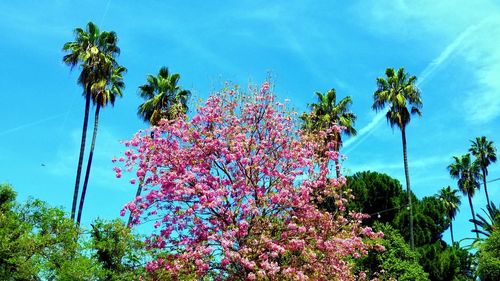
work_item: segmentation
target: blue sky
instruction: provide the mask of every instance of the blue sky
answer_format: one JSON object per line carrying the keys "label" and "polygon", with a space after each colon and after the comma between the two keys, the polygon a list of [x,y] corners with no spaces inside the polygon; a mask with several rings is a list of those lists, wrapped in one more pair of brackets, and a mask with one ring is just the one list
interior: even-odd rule
{"label": "blue sky", "polygon": [[[344,171],[348,174],[368,169],[386,173],[404,182],[400,131],[389,128],[384,118],[371,110],[376,77],[383,76],[386,67],[403,67],[418,78],[424,104],[422,118],[412,120],[407,131],[411,185],[418,197],[433,195],[445,185],[457,186],[446,170],[452,156],[465,154],[473,137],[484,135],[500,146],[500,5],[494,1],[347,1],[315,1],[313,5],[298,1],[192,1],[105,1],[11,1],[0,4],[0,91],[2,106],[0,115],[0,181],[12,184],[22,200],[32,196],[69,209],[71,201],[78,154],[84,105],[82,90],[76,83],[78,69],[72,71],[62,63],[62,45],[74,39],[72,30],[93,20],[102,30],[117,31],[122,52],[118,61],[128,68],[124,96],[114,106],[101,110],[99,131],[84,216],[85,225],[94,217],[112,218],[117,216],[121,207],[135,194],[135,187],[127,183],[128,175],[119,181],[113,176],[111,157],[121,155],[125,149],[118,141],[128,139],[135,131],[148,126],[137,118],[136,109],[140,101],[136,88],[143,84],[147,74],[155,74],[163,64],[181,75],[180,85],[192,91],[194,101],[205,98],[227,80],[244,86],[250,81],[260,83],[271,71],[276,92],[281,99],[289,98],[293,107],[301,113],[314,98],[313,92],[335,88],[340,97],[351,95],[354,102],[352,109],[358,116],[357,127],[360,136],[346,141]],[[456,240],[471,236],[470,212],[467,199],[463,198],[462,206],[455,223]],[[499,204],[500,180],[489,184],[490,198]],[[478,210],[487,203],[482,191],[473,198]],[[500,178],[500,163],[490,167],[490,179]]]}

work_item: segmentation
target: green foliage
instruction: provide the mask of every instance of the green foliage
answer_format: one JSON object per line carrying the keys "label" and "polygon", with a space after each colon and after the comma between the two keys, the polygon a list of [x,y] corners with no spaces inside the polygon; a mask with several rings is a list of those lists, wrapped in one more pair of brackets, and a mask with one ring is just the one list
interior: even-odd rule
{"label": "green foliage", "polygon": [[[449,221],[445,207],[440,200],[434,197],[425,197],[420,201],[416,199],[413,200],[414,210],[414,232],[415,246],[419,246],[427,244],[432,244],[441,239],[442,238],[442,234],[448,227],[450,221]],[[403,235],[407,241],[409,241],[408,220],[409,215],[408,211],[405,207],[397,214],[393,224]]]}
{"label": "green foliage", "polygon": [[[407,207],[407,199],[405,194],[399,181],[385,174],[381,174],[376,172],[365,171],[356,173],[352,176],[347,177],[347,188],[355,198],[347,202],[347,207],[349,210],[358,211],[372,215],[371,217],[365,220],[363,224],[371,225],[376,221],[383,223],[389,223],[402,234],[406,241],[409,241],[409,211]],[[448,228],[449,222],[444,204],[438,199],[434,197],[426,197],[419,201],[412,193],[414,209],[414,224],[415,246],[431,244],[437,241],[441,238],[443,232]]]}
{"label": "green foliage", "polygon": [[478,254],[478,274],[482,281],[493,281],[500,280],[500,229],[495,229],[487,239],[481,244],[479,253]]}
{"label": "green foliage", "polygon": [[463,280],[473,280],[473,273],[471,269],[472,265],[472,256],[467,250],[460,248],[457,243],[452,246],[447,246],[443,241],[438,241],[432,244],[426,244],[417,248],[420,256],[419,262],[423,267],[424,269],[429,275],[430,280],[442,281]]}
{"label": "green foliage", "polygon": [[92,226],[90,244],[91,249],[95,251],[93,255],[100,265],[101,271],[100,275],[102,280],[136,280],[143,274],[145,259],[147,256],[143,242],[137,237],[132,234],[130,230],[121,220],[116,219],[110,222],[106,222],[98,219]]}
{"label": "green foliage", "polygon": [[[66,218],[60,209],[48,207],[45,203],[39,200],[30,200],[22,205],[15,204],[15,194],[11,187],[3,184],[0,188],[1,207],[0,220],[0,280],[38,280],[42,277],[51,280],[73,264],[83,265],[85,257],[75,254],[80,247],[74,240],[78,232],[72,221]],[[88,272],[92,268],[84,269],[80,267],[73,270],[74,274],[67,273],[68,279],[79,280],[79,276],[85,276],[84,272]],[[76,264],[75,259],[81,262]]]}
{"label": "green foliage", "polygon": [[39,200],[29,200],[22,205],[15,202],[16,194],[9,185],[3,184],[0,187],[0,280],[10,281],[19,280],[68,280],[83,281],[92,280],[99,281],[138,280],[142,276],[142,280],[153,280],[153,276],[147,276],[144,269],[144,264],[150,257],[139,237],[135,235],[119,220],[108,222],[98,220],[94,224],[89,237],[82,233],[72,220],[68,218],[61,209],[50,207],[45,203]]}
{"label": "green foliage", "polygon": [[473,230],[473,232],[481,233],[487,237],[489,237],[494,230],[500,228],[500,211],[491,201],[487,206],[487,211],[483,210],[486,216],[483,216],[477,213],[477,219],[469,220],[483,229]]}
{"label": "green foliage", "polygon": [[395,216],[399,213],[400,207],[405,205],[405,195],[398,180],[392,178],[388,175],[369,171],[363,171],[347,177],[347,188],[355,198],[347,202],[347,209],[373,215],[368,219],[363,223],[367,225],[372,225],[375,220],[384,223],[392,223]]}
{"label": "green foliage", "polygon": [[[419,270],[414,267],[411,257],[416,258],[423,270],[429,274],[430,280],[470,280],[472,275],[471,266],[473,260],[467,251],[459,248],[458,245],[448,246],[441,240],[442,234],[450,224],[449,213],[443,201],[437,197],[425,197],[419,201],[413,194],[414,218],[414,230],[416,250],[412,252],[407,244],[403,247],[398,239],[409,242],[409,211],[406,207],[407,203],[406,195],[398,181],[387,175],[374,172],[359,172],[347,178],[347,188],[355,198],[347,202],[347,209],[367,213],[373,215],[363,223],[374,226],[385,233],[385,241],[381,244],[386,247],[387,253],[370,253],[369,257],[360,264],[359,269],[365,268],[372,275],[379,270],[385,270],[381,277],[388,279],[392,276],[387,272],[388,268],[400,280]],[[404,273],[399,269],[409,267],[409,273]],[[394,260],[400,259],[401,263]],[[381,226],[381,222],[387,225]]]}
{"label": "green foliage", "polygon": [[388,280],[411,281],[428,280],[428,275],[419,263],[419,257],[417,252],[411,250],[409,246],[404,240],[398,231],[388,224],[375,223],[375,230],[384,232],[384,238],[379,241],[386,249],[384,252],[370,251],[367,257],[361,258],[358,262],[358,269],[364,270],[369,278],[377,277],[381,280]]}

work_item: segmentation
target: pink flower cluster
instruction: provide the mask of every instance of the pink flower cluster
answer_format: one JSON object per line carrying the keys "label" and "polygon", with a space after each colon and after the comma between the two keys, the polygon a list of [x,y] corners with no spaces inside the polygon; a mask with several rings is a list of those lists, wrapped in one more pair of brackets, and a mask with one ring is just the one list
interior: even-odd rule
{"label": "pink flower cluster", "polygon": [[[165,250],[165,257],[151,262],[146,266],[149,271],[164,270],[173,276],[196,272],[200,278],[209,274],[223,280],[242,275],[248,280],[274,280],[280,278],[295,280],[351,280],[355,278],[348,257],[358,257],[366,253],[372,243],[365,242],[381,236],[360,225],[361,215],[339,212],[335,215],[319,210],[314,202],[319,202],[326,196],[337,196],[338,210],[343,210],[343,199],[338,196],[340,186],[346,179],[330,179],[329,163],[337,159],[338,153],[325,153],[327,159],[317,157],[319,143],[309,141],[300,135],[291,113],[287,112],[284,104],[275,102],[275,96],[269,92],[269,83],[264,83],[260,89],[254,89],[251,94],[241,94],[236,87],[212,95],[191,120],[184,118],[162,122],[154,130],[154,138],[147,132],[140,132],[124,144],[131,149],[125,153],[125,170],[136,170],[137,177],[144,185],[143,196],[127,204],[123,211],[131,211],[136,225],[143,219],[155,221],[153,231],[147,242],[150,247]],[[116,175],[121,177],[122,169],[116,168]],[[332,151],[333,144],[325,146]]]}

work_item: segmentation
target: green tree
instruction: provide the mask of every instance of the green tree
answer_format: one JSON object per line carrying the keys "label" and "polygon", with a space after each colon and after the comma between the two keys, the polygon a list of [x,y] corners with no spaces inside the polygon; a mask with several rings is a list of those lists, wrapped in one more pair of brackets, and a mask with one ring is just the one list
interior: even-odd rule
{"label": "green tree", "polygon": [[419,258],[418,253],[410,249],[408,245],[398,231],[388,224],[375,223],[374,229],[384,233],[384,238],[378,242],[385,247],[385,251],[381,252],[374,251],[370,251],[368,256],[362,258],[357,261],[358,270],[365,271],[369,280],[373,278],[378,278],[378,280],[405,280],[409,281],[424,280],[429,280],[428,274],[424,271],[423,267],[419,264]]}
{"label": "green tree", "polygon": [[[350,107],[352,104],[352,100],[350,96],[346,96],[337,103],[336,93],[335,89],[331,89],[324,94],[316,91],[317,103],[313,103],[309,105],[311,112],[310,114],[302,114],[301,118],[304,122],[303,128],[313,133],[318,131],[331,129],[334,125],[338,125],[344,127],[342,133],[348,136],[355,136],[357,132],[354,127],[354,124],[356,120],[356,115],[350,111]],[[339,151],[342,144],[342,137],[340,133],[334,131],[329,135],[325,141],[326,142],[335,141],[335,151]],[[336,160],[336,175],[338,179],[340,176],[340,171],[339,160]]]}
{"label": "green tree", "polygon": [[93,95],[92,99],[96,107],[95,113],[94,126],[91,146],[88,160],[85,175],[79,207],[77,219],[77,225],[80,225],[88,183],[93,157],[98,127],[99,116],[100,108],[105,106],[109,103],[114,106],[115,99],[122,96],[122,91],[125,86],[123,80],[123,75],[126,71],[126,68],[119,66],[114,62],[108,65],[102,67],[105,68],[109,68],[109,75],[104,75],[93,85],[92,90]]}
{"label": "green tree", "polygon": [[419,255],[419,263],[429,275],[429,280],[440,281],[449,281],[470,280],[474,280],[473,276],[472,263],[473,259],[471,254],[467,250],[460,248],[458,244],[454,244],[451,246],[445,245],[447,244],[440,240],[433,243],[427,244],[417,248]]}
{"label": "green tree", "polygon": [[[458,187],[462,193],[468,197],[469,203],[471,209],[472,219],[476,221],[474,209],[472,202],[472,198],[475,194],[476,190],[480,188],[479,180],[480,176],[479,171],[479,167],[476,162],[472,162],[471,159],[470,154],[466,154],[460,157],[453,156],[453,163],[448,166],[449,174],[450,172],[451,177],[458,180]],[[477,238],[479,238],[478,228],[476,223],[474,223],[475,230]]]}
{"label": "green tree", "polygon": [[95,251],[93,255],[99,264],[101,269],[100,280],[106,281],[129,280],[138,280],[141,276],[145,275],[144,265],[148,256],[144,243],[140,240],[138,236],[134,235],[128,227],[120,219],[116,219],[109,222],[98,220],[92,224],[90,244],[91,249]]}
{"label": "green tree", "polygon": [[73,238],[78,236],[78,229],[74,224],[73,220],[67,218],[61,209],[51,207],[39,200],[31,199],[22,205],[15,202],[16,195],[10,185],[0,185],[0,280],[12,281],[21,280],[94,280],[95,272],[90,259],[80,254],[81,248],[78,242]]}
{"label": "green tree", "polygon": [[500,280],[500,229],[495,229],[491,234],[481,245],[478,255],[478,275],[482,281],[495,281]]}
{"label": "green tree", "polygon": [[[161,119],[166,119],[171,120],[182,114],[186,114],[188,109],[187,102],[188,99],[191,94],[189,90],[183,89],[177,84],[180,78],[180,75],[176,73],[170,75],[167,67],[161,67],[157,76],[151,75],[147,75],[147,83],[139,87],[139,94],[145,100],[138,108],[138,115],[151,126],[156,126]],[[140,181],[136,193],[136,197],[141,195],[143,185],[143,181]],[[130,213],[128,221],[128,225],[130,225],[132,220],[132,216]],[[153,133],[150,134],[153,138]]]}
{"label": "green tree", "polygon": [[487,140],[485,136],[477,137],[475,141],[471,141],[471,146],[469,152],[475,157],[478,164],[482,172],[483,184],[487,200],[487,204],[490,205],[490,201],[488,193],[487,188],[486,176],[488,175],[488,166],[492,163],[496,162],[497,159],[496,154],[496,149],[492,141]]}
{"label": "green tree", "polygon": [[[408,201],[401,185],[399,181],[385,174],[381,174],[376,172],[364,171],[347,177],[347,188],[354,198],[346,203],[347,209],[364,213],[369,214],[370,218],[364,219],[363,224],[370,226],[375,222],[384,223],[388,223],[400,232],[405,239],[409,243],[410,239],[409,232],[409,216]],[[415,246],[418,246],[436,242],[441,239],[443,231],[449,226],[449,221],[445,207],[441,200],[435,197],[424,197],[419,201],[412,192],[412,198],[414,214],[414,236]],[[324,208],[332,212],[336,210],[331,208]]]}
{"label": "green tree", "polygon": [[369,171],[363,171],[347,177],[347,188],[355,198],[347,202],[347,209],[372,215],[362,222],[370,226],[376,221],[383,223],[392,223],[396,215],[400,212],[400,208],[404,208],[406,204],[405,195],[399,181],[385,174]]}
{"label": "green tree", "polygon": [[452,222],[454,219],[459,210],[459,207],[461,203],[459,195],[457,194],[458,190],[452,190],[450,186],[446,186],[448,187],[443,187],[439,192],[438,197],[442,202],[443,203],[446,210],[447,215],[450,221],[450,228],[451,240],[453,244],[454,242],[453,230],[453,226]]}
{"label": "green tree", "polygon": [[93,94],[92,89],[94,84],[99,81],[106,71],[102,69],[104,65],[108,65],[120,51],[116,44],[116,34],[113,32],[100,32],[97,26],[93,23],[89,22],[84,30],[78,27],[74,31],[76,40],[65,43],[62,50],[67,53],[63,58],[63,62],[73,68],[78,65],[82,68],[77,82],[83,87],[83,95],[85,98],[85,108],[80,149],[71,212],[71,219],[75,219],[80,182],[85,147],[86,133],[87,132],[90,103]]}
{"label": "green tree", "polygon": [[92,280],[96,281],[143,280],[158,280],[155,275],[149,275],[145,270],[144,265],[155,253],[147,250],[142,241],[142,237],[134,234],[119,220],[114,220],[109,222],[98,220],[93,223],[90,233],[77,226],[73,220],[67,217],[63,210],[49,206],[43,201],[31,199],[22,204],[15,202],[16,194],[10,186],[5,184],[0,184],[0,280],[11,281],[37,280],[64,281],[68,280],[83,281]]}
{"label": "green tree", "polygon": [[411,119],[411,115],[416,114],[421,115],[422,102],[419,89],[415,86],[416,80],[416,76],[411,76],[401,68],[396,72],[393,68],[387,68],[385,73],[388,79],[381,78],[377,78],[377,89],[374,93],[374,102],[372,108],[377,112],[384,109],[389,106],[386,116],[387,120],[392,127],[397,126],[401,131],[402,136],[403,154],[407,193],[409,202],[410,214],[410,243],[412,250],[414,247],[413,222],[413,210],[411,194],[410,179],[408,166],[407,153],[406,128]]}
{"label": "green tree", "polygon": [[[414,197],[413,203],[414,209],[414,242],[416,247],[434,243],[442,238],[442,234],[449,225],[449,221],[444,206],[440,200],[433,196],[421,198],[423,200],[418,200]],[[409,208],[402,208],[395,218],[393,222],[394,227],[400,231],[406,241],[410,241],[409,232],[409,225],[408,221],[409,215]]]}

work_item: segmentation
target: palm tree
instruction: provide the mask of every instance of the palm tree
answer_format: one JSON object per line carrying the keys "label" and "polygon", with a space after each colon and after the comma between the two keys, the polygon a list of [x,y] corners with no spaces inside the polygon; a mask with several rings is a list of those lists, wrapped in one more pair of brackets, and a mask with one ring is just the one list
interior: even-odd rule
{"label": "palm tree", "polygon": [[413,220],[413,211],[409,173],[407,155],[406,128],[410,121],[412,113],[421,116],[422,102],[419,89],[415,86],[416,80],[416,76],[411,76],[403,70],[405,68],[399,68],[397,72],[392,68],[387,68],[385,73],[388,79],[381,78],[377,78],[377,89],[374,93],[374,101],[372,108],[377,112],[384,109],[389,106],[386,116],[388,122],[392,127],[397,126],[401,131],[402,137],[404,166],[410,213],[410,244],[412,249],[414,249]]}
{"label": "palm tree", "polygon": [[161,67],[157,76],[149,75],[147,77],[147,83],[139,87],[139,95],[146,100],[138,108],[138,115],[152,126],[156,126],[161,119],[173,119],[180,114],[185,114],[187,111],[187,100],[190,95],[190,91],[182,89],[177,85],[180,75],[176,73],[170,75],[167,67]]}
{"label": "palm tree", "polygon": [[77,220],[77,224],[80,224],[87,187],[92,163],[98,126],[100,108],[105,106],[109,103],[113,106],[117,96],[122,97],[122,90],[124,89],[125,85],[123,81],[123,75],[126,71],[125,67],[116,65],[116,63],[109,65],[110,73],[108,77],[104,76],[92,86],[92,99],[96,107],[95,114],[93,136],[88,160],[85,175],[79,206]]}
{"label": "palm tree", "polygon": [[496,162],[497,158],[496,157],[496,149],[492,141],[488,141],[485,136],[480,137],[476,137],[476,141],[471,141],[471,146],[469,152],[476,157],[476,161],[481,169],[482,173],[483,184],[487,200],[487,205],[490,206],[490,201],[487,189],[486,181],[486,177],[488,174],[488,166],[492,163]]}
{"label": "palm tree", "polygon": [[[139,95],[146,101],[138,106],[138,113],[139,117],[152,126],[157,126],[161,119],[166,119],[171,120],[182,114],[186,114],[187,110],[188,110],[187,101],[191,93],[177,85],[180,78],[180,75],[176,73],[170,75],[167,67],[161,67],[157,76],[151,75],[147,75],[147,83],[139,87]],[[136,196],[140,196],[145,181],[141,180],[138,185]],[[132,218],[132,214],[130,214],[127,225],[131,227]],[[151,137],[153,137],[153,132],[151,132]]]}
{"label": "palm tree", "polygon": [[115,56],[119,54],[119,49],[116,45],[116,34],[113,32],[100,32],[97,26],[93,23],[89,22],[84,31],[81,27],[74,30],[75,36],[75,41],[65,43],[62,50],[67,53],[63,58],[63,62],[68,65],[73,69],[78,64],[82,69],[77,82],[83,87],[83,95],[85,98],[85,107],[81,143],[72,203],[71,218],[75,219],[76,205],[78,198],[80,180],[84,154],[86,135],[88,123],[90,104],[92,93],[91,89],[94,83],[99,80],[102,73],[101,67],[113,60]]}
{"label": "palm tree", "polygon": [[[336,104],[336,93],[335,89],[331,89],[324,94],[316,92],[318,102],[310,104],[311,114],[302,114],[301,118],[304,122],[303,128],[308,131],[313,133],[318,131],[331,129],[334,125],[338,125],[344,127],[343,133],[348,136],[355,136],[357,132],[354,127],[354,124],[357,116],[348,109],[352,104],[352,100],[350,96],[345,97]],[[342,145],[342,140],[341,133],[334,132],[327,137],[326,142],[334,141],[335,144],[334,149],[337,153]],[[336,175],[338,179],[340,176],[340,170],[339,161],[337,158],[336,163]]]}
{"label": "palm tree", "polygon": [[453,191],[450,186],[446,186],[448,187],[443,187],[439,192],[438,197],[443,203],[447,212],[447,215],[450,221],[450,229],[452,245],[454,243],[453,228],[452,222],[454,219],[459,210],[459,207],[461,203],[459,196],[457,194],[458,190],[454,189]]}
{"label": "palm tree", "polygon": [[470,154],[466,154],[460,157],[453,156],[453,160],[454,159],[453,163],[448,166],[449,174],[450,172],[451,177],[458,180],[458,186],[460,190],[463,194],[468,196],[470,206],[476,234],[477,238],[479,237],[477,226],[474,209],[472,202],[472,198],[474,195],[476,190],[480,188],[479,180],[480,176],[479,171],[479,167],[476,162],[472,162],[471,159]]}

